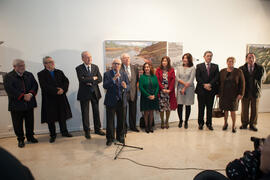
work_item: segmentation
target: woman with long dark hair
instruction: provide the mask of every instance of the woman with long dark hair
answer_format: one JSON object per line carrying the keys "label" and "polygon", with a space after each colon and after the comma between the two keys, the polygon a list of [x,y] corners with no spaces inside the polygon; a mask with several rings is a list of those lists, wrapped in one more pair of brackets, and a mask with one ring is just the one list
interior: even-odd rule
{"label": "woman with long dark hair", "polygon": [[139,82],[139,88],[141,92],[140,109],[140,110],[144,112],[145,129],[146,133],[153,132],[152,123],[153,125],[154,113],[153,115],[154,110],[158,110],[159,109],[158,102],[158,96],[157,98],[159,88],[157,78],[154,74],[153,66],[149,63],[145,63],[143,66],[143,73],[140,77]]}
{"label": "woman with long dark hair", "polygon": [[[176,99],[175,94],[175,75],[174,68],[171,67],[171,61],[169,57],[167,56],[163,56],[165,57],[162,57],[160,66],[157,68],[156,73],[159,85],[159,106],[161,122],[161,127],[162,129],[166,128],[168,129],[169,127],[169,123],[168,125],[171,110],[175,110],[177,107]],[[164,121],[164,112],[166,112],[166,120],[164,124]]]}
{"label": "woman with long dark hair", "polygon": [[188,127],[188,122],[191,111],[191,107],[194,103],[194,85],[195,69],[193,65],[193,58],[191,54],[187,53],[182,56],[182,66],[180,66],[177,70],[176,78],[177,82],[177,99],[178,107],[177,112],[178,110],[179,124],[179,128],[183,127],[182,126],[183,120],[182,114],[184,104],[185,106],[185,122],[184,126],[186,130]]}

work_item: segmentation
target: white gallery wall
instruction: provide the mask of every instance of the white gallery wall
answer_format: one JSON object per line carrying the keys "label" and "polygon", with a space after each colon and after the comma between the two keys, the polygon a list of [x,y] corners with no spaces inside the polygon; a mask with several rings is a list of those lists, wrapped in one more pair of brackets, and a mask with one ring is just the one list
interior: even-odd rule
{"label": "white gallery wall", "polygon": [[[246,44],[250,43],[265,44],[270,44],[270,0],[144,0],[48,0],[44,1],[38,0],[0,0],[0,41],[6,41],[0,47],[0,71],[11,71],[13,58],[21,58],[25,60],[27,69],[35,75],[43,69],[42,58],[47,55],[52,56],[55,60],[57,68],[62,69],[70,81],[70,87],[67,95],[72,109],[73,118],[68,121],[68,129],[73,130],[82,129],[80,106],[76,99],[78,86],[75,67],[81,63],[80,52],[86,50],[90,51],[93,57],[93,62],[99,66],[103,75],[104,69],[104,49],[103,44],[105,40],[149,40],[183,42],[184,53],[189,52],[203,63],[203,52],[210,49],[214,53],[213,62],[219,64],[220,69],[226,67],[226,58],[230,56],[237,57],[236,67],[243,65],[246,51]],[[7,106],[8,101],[6,96],[0,96],[0,137],[14,135],[10,116]],[[40,115],[41,95],[40,90],[37,96],[38,106],[35,110],[35,133],[48,132],[47,125],[40,123]],[[270,112],[270,103],[269,99],[270,89],[263,89],[259,112]],[[104,95],[102,84],[100,86],[103,96],[99,103],[103,127],[105,127],[105,110],[103,105]],[[192,108],[191,119],[197,119],[197,101]],[[170,121],[178,121],[177,113],[173,112]]]}

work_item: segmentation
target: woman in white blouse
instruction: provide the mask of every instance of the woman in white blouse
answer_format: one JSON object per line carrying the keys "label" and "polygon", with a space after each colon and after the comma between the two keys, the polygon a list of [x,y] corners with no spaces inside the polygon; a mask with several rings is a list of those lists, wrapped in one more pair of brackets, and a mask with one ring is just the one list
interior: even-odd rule
{"label": "woman in white blouse", "polygon": [[179,123],[178,127],[180,128],[182,127],[183,119],[182,114],[184,104],[185,106],[185,121],[184,126],[186,130],[188,127],[188,121],[191,111],[191,107],[194,103],[194,86],[195,68],[193,65],[193,58],[191,54],[187,53],[182,56],[182,66],[178,67],[177,70],[176,78],[177,84],[177,101],[178,105],[177,112],[178,110]]}

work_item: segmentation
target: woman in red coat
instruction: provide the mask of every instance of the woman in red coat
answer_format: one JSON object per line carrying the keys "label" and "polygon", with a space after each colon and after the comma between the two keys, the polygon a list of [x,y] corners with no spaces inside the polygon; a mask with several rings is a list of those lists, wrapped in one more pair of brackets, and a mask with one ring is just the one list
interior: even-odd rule
{"label": "woman in red coat", "polygon": [[[161,127],[162,129],[167,128],[168,130],[169,126],[168,123],[171,110],[175,110],[177,108],[177,104],[175,94],[175,75],[174,68],[171,67],[170,58],[167,56],[163,56],[165,57],[162,57],[160,66],[157,68],[156,73],[159,85],[159,106],[161,122]],[[166,120],[164,125],[164,113],[166,110]]]}

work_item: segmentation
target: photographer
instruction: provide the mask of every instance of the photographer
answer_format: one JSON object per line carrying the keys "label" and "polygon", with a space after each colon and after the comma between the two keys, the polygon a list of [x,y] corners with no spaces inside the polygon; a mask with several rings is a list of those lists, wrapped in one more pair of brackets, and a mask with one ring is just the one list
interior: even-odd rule
{"label": "photographer", "polygon": [[227,177],[226,177],[220,173],[217,172],[212,170],[207,170],[200,173],[196,176],[195,175],[194,180],[224,180],[228,179],[235,180],[269,180],[270,178],[270,135],[266,138],[268,139],[251,138],[251,139],[254,143],[254,151],[245,151],[243,157],[236,159],[228,164],[226,168],[226,173]]}

